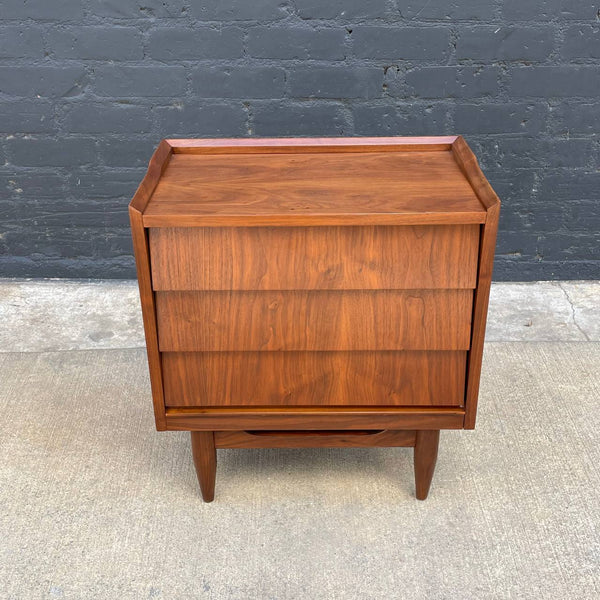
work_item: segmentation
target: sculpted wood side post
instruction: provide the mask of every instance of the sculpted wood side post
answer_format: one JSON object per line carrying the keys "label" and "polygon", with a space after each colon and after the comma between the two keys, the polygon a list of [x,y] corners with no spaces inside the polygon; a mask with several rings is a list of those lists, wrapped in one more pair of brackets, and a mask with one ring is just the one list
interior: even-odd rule
{"label": "sculpted wood side post", "polygon": [[147,173],[137,190],[129,206],[129,212],[134,252],[136,264],[144,327],[156,427],[160,431],[167,430],[165,411],[164,394],[161,361],[158,345],[158,335],[156,323],[155,298],[152,287],[149,244],[147,230],[144,226],[143,219],[143,214],[158,183],[172,155],[172,148],[164,139],[160,144],[150,160]]}
{"label": "sculpted wood side post", "polygon": [[206,502],[213,502],[214,496],[216,473],[216,452],[214,436],[214,432],[191,431],[191,438],[192,452],[197,475],[200,486],[203,499]]}
{"label": "sculpted wood side post", "polygon": [[497,232],[499,220],[500,202],[498,197],[485,177],[479,166],[477,159],[463,138],[459,136],[453,144],[452,151],[455,159],[482,204],[486,209],[486,221],[481,227],[481,233],[477,279],[477,283],[474,294],[471,340],[471,346],[468,354],[465,405],[466,411],[464,425],[464,429],[474,429],[476,417],[485,333],[489,298],[493,268]]}
{"label": "sculpted wood side post", "polygon": [[417,431],[416,442],[414,450],[414,463],[416,494],[416,498],[423,501],[427,498],[435,468],[437,458],[440,430],[421,430]]}

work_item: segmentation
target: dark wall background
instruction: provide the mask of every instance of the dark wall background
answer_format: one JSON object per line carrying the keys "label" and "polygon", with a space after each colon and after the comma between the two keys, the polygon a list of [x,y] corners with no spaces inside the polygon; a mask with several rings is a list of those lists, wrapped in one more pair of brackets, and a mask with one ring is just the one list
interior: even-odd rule
{"label": "dark wall background", "polygon": [[0,7],[0,192],[0,274],[6,276],[135,277],[126,207],[157,141],[166,136],[319,136],[464,134],[504,203],[495,278],[508,280],[600,278],[600,147],[598,136],[600,77],[599,4],[583,0],[2,0]]}

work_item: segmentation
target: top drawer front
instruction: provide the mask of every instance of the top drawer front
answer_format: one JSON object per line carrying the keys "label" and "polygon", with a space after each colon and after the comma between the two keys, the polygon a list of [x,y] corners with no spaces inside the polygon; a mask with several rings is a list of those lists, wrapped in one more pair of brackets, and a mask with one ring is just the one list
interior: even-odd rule
{"label": "top drawer front", "polygon": [[153,228],[149,229],[153,288],[160,291],[175,290],[278,290],[341,289],[402,289],[475,288],[480,225],[420,225],[413,226],[270,227],[219,227]]}

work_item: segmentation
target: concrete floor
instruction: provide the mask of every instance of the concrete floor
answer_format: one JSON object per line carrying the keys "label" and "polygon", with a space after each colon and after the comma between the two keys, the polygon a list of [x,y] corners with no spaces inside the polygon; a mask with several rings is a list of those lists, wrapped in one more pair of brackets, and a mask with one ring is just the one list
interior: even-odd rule
{"label": "concrete floor", "polygon": [[4,281],[0,283],[0,507],[0,598],[35,598],[384,599],[595,599],[600,597],[600,443],[600,284],[596,282],[497,284],[493,290],[476,431],[443,432],[430,499],[415,501],[410,449],[220,450],[216,501],[208,506],[199,500],[187,434],[154,432],[136,287],[132,282]]}

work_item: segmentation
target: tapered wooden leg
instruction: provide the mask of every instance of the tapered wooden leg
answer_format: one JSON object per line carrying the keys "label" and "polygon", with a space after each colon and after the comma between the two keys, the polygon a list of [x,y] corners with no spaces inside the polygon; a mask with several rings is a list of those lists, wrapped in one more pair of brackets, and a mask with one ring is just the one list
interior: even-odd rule
{"label": "tapered wooden leg", "polygon": [[416,442],[414,450],[414,463],[416,494],[416,498],[420,500],[425,500],[428,495],[436,463],[439,441],[440,430],[418,430],[416,436]]}
{"label": "tapered wooden leg", "polygon": [[216,471],[216,450],[213,432],[195,431],[191,431],[191,438],[192,452],[197,475],[200,486],[203,499],[206,502],[211,502],[214,498]]}

